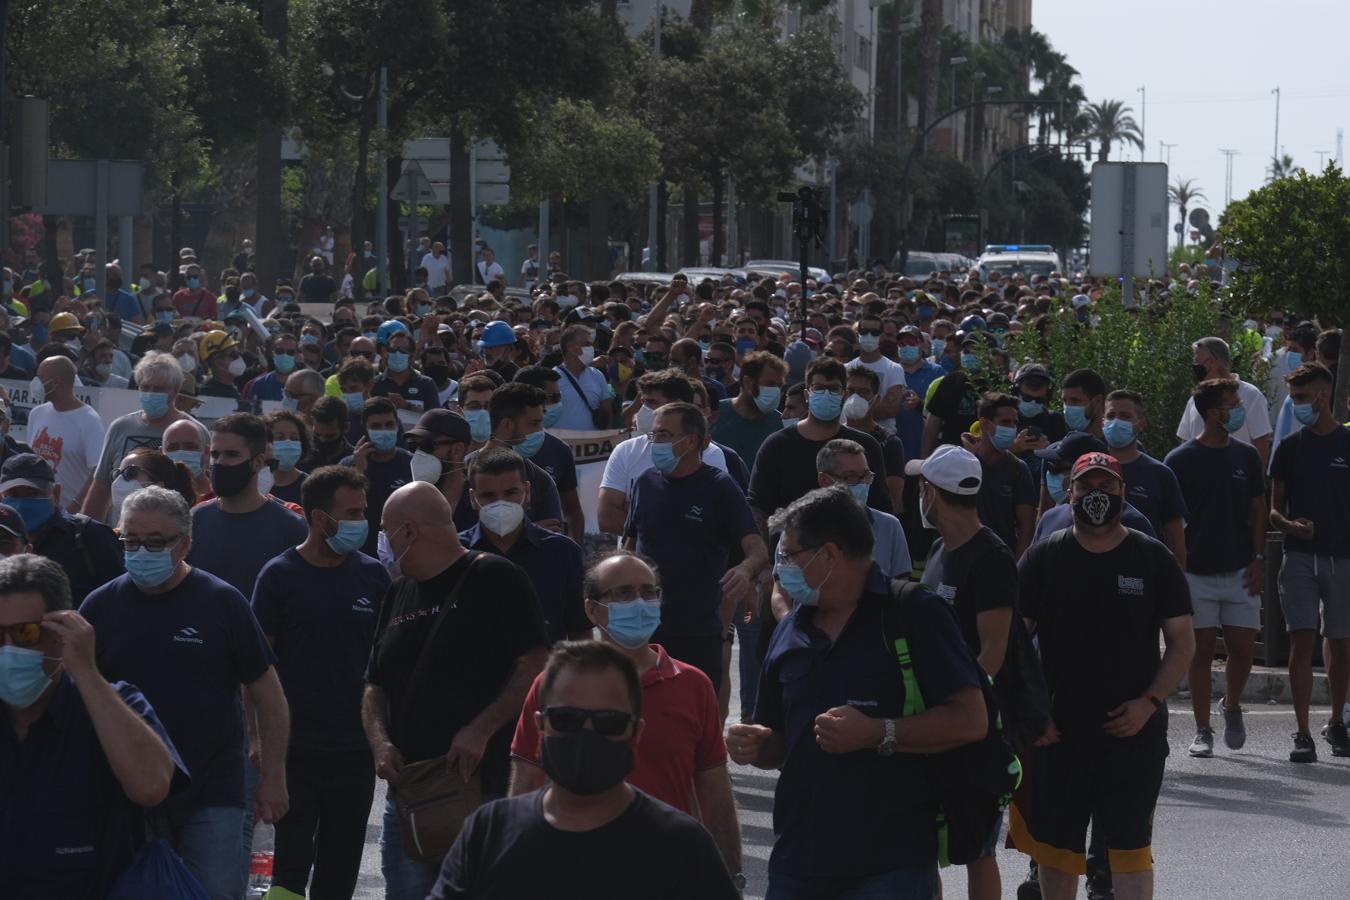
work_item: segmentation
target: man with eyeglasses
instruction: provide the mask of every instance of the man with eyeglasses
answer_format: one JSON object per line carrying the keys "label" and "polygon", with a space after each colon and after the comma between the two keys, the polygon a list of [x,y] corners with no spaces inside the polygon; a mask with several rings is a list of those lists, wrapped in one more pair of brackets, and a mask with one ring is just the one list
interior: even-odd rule
{"label": "man with eyeglasses", "polygon": [[875,415],[878,423],[892,432],[896,431],[896,417],[902,408],[915,409],[919,403],[919,395],[907,390],[906,373],[901,364],[882,355],[881,346],[883,328],[880,316],[864,312],[857,322],[858,356],[847,363],[849,369],[861,367],[877,373],[881,383]]}
{"label": "man with eyeglasses", "polygon": [[283,395],[281,399],[283,408],[306,416],[310,415],[315,404],[324,394],[324,382],[322,376],[313,369],[305,368],[291,373],[285,380]]}
{"label": "man with eyeglasses", "polygon": [[246,731],[241,705],[241,684],[257,735],[256,754],[262,774],[252,812],[268,823],[280,820],[288,809],[285,762],[289,723],[287,703],[273,664],[274,658],[243,595],[231,585],[186,561],[193,547],[193,518],[184,499],[178,492],[152,485],[133,492],[123,503],[120,526],[128,573],[92,593],[79,610],[98,634],[97,663],[105,677],[135,683],[154,706],[192,776],[189,788],[153,811],[151,829],[169,842],[213,900],[240,897],[244,888],[245,825],[245,763]]}
{"label": "man with eyeglasses", "polygon": [[642,896],[656,900],[734,900],[740,895],[710,833],[688,817],[626,782],[645,729],[643,689],[632,659],[610,645],[587,641],[561,644],[549,658],[537,691],[537,708],[526,710],[542,734],[541,762],[550,782],[547,788],[484,807],[470,817],[447,857],[428,899],[538,897],[557,893],[560,878],[585,887],[586,896],[602,900],[631,897],[638,885]]}
{"label": "man with eyeglasses", "polygon": [[855,442],[843,439],[835,439],[827,443],[818,453],[816,461],[819,487],[828,487],[836,484],[845,486],[864,509],[872,526],[874,541],[873,559],[887,577],[908,579],[914,567],[906,537],[899,521],[895,516],[867,507],[866,499],[876,475],[868,469],[864,448]]}
{"label": "man with eyeglasses", "polygon": [[468,782],[476,776],[484,801],[506,795],[510,737],[528,689],[546,660],[548,640],[540,605],[531,581],[519,567],[499,555],[468,550],[459,541],[449,504],[433,485],[417,482],[396,490],[385,505],[382,523],[388,546],[403,576],[395,580],[381,605],[363,700],[363,720],[378,776],[390,782],[381,842],[381,867],[388,900],[423,900],[439,873],[439,864],[411,860],[404,852],[394,799],[403,767],[416,762],[444,759],[447,770]]}
{"label": "man with eyeglasses", "polygon": [[0,728],[0,790],[7,799],[0,811],[0,829],[8,836],[0,847],[6,896],[20,898],[56,897],[77,898],[106,896],[112,882],[129,863],[140,840],[126,836],[143,834],[142,815],[165,800],[172,788],[185,785],[184,767],[155,711],[138,688],[125,682],[109,683],[97,670],[94,628],[72,608],[68,582],[58,564],[26,553],[0,560],[0,713],[7,727]]}
{"label": "man with eyeglasses", "polygon": [[847,396],[844,407],[844,417],[850,427],[872,436],[881,449],[886,471],[886,490],[894,510],[903,509],[905,490],[904,466],[907,450],[898,436],[878,423],[875,418],[875,411],[878,407],[881,382],[877,373],[865,367],[858,366],[849,369],[846,384]]}
{"label": "man with eyeglasses", "polygon": [[416,371],[412,364],[414,347],[412,335],[405,331],[394,331],[388,337],[387,344],[382,347],[384,368],[380,378],[371,387],[371,396],[387,396],[396,407],[420,413],[437,405],[438,391],[434,382],[426,376]]}
{"label": "man with eyeglasses", "polygon": [[[541,527],[557,533],[563,532],[562,507],[557,488],[550,475],[530,460],[544,441],[543,425],[545,398],[544,391],[526,384],[509,382],[495,389],[488,402],[487,413],[492,433],[483,447],[504,447],[516,451],[525,460],[530,488],[530,499],[526,507],[531,521]],[[467,495],[463,495],[455,509],[455,521],[460,530],[467,530],[478,522],[477,511]],[[465,455],[465,463],[471,466],[479,449]]]}
{"label": "man with eyeglasses", "polygon": [[[666,576],[663,622],[656,638],[672,655],[701,669],[719,691],[724,680],[723,643],[738,605],[750,612],[755,599],[754,583],[768,562],[768,555],[749,506],[739,487],[722,471],[703,462],[701,456],[709,441],[707,422],[701,410],[692,403],[670,403],[657,411],[649,436],[652,467],[638,477],[632,487],[632,500],[624,532],[624,546],[652,559]],[[738,549],[744,557],[737,565],[728,567],[729,560]]]}
{"label": "man with eyeglasses", "polygon": [[459,503],[467,484],[465,456],[472,441],[469,425],[462,416],[448,409],[432,409],[422,414],[417,423],[404,436],[405,447],[413,452],[409,465],[412,480],[434,484],[453,507]]}

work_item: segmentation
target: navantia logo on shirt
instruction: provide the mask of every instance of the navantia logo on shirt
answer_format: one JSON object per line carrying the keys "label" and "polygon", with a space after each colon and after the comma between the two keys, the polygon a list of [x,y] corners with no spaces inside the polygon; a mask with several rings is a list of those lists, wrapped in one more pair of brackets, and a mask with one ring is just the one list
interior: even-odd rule
{"label": "navantia logo on shirt", "polygon": [[1118,577],[1118,591],[1121,595],[1134,596],[1143,596],[1145,591],[1145,580],[1141,577],[1132,577],[1122,575]]}
{"label": "navantia logo on shirt", "polygon": [[1348,468],[1346,459],[1340,455],[1332,459],[1329,465],[1333,468]]}
{"label": "navantia logo on shirt", "polygon": [[352,611],[369,614],[375,614],[371,600],[365,597],[361,597],[354,601],[351,607]]}
{"label": "navantia logo on shirt", "polygon": [[200,632],[196,629],[192,627],[185,627],[173,636],[173,641],[177,642],[186,643],[202,644],[205,642],[199,636]]}
{"label": "navantia logo on shirt", "polygon": [[944,584],[938,584],[933,588],[934,592],[950,604],[953,604],[957,591],[956,586]]}
{"label": "navantia logo on shirt", "polygon": [[691,506],[685,516],[686,519],[701,523],[705,520],[703,519],[704,512],[702,508],[698,506]]}

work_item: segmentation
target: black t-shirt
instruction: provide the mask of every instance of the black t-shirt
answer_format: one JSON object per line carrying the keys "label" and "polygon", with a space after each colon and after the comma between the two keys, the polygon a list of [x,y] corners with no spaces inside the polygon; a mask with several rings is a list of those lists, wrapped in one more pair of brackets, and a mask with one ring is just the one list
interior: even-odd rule
{"label": "black t-shirt", "polygon": [[1035,507],[1039,498],[1038,489],[1025,462],[1005,451],[993,465],[982,462],[982,479],[977,499],[977,507],[981,523],[991,529],[1010,548],[1017,546],[1017,525],[1016,510],[1018,506]]}
{"label": "black t-shirt", "polygon": [[[384,505],[396,489],[412,481],[411,468],[412,453],[400,447],[394,449],[393,456],[386,460],[380,460],[373,454],[368,457],[365,475],[370,483],[367,492],[367,512],[368,530],[366,542],[360,550],[368,556],[378,557],[378,537]],[[354,467],[354,456],[348,456],[341,461],[341,465]]]}
{"label": "black t-shirt", "polygon": [[[1080,740],[1101,739],[1109,710],[1140,696],[1147,690],[1160,663],[1159,632],[1163,620],[1192,614],[1188,585],[1181,570],[1165,545],[1131,529],[1118,547],[1104,553],[1089,552],[1081,546],[1070,531],[1030,547],[1019,566],[1019,602],[1024,616],[1034,621],[1056,724],[1066,734]],[[1165,738],[1165,717],[1159,717],[1143,731]]]}
{"label": "black t-shirt", "polygon": [[325,274],[309,273],[302,278],[299,286],[300,302],[327,302],[331,301],[336,290],[336,284],[333,278]]}
{"label": "black t-shirt", "polygon": [[1223,448],[1209,447],[1193,439],[1171,451],[1166,458],[1166,465],[1175,475],[1188,512],[1185,531],[1187,571],[1197,574],[1231,573],[1246,567],[1253,559],[1251,503],[1253,498],[1264,498],[1265,482],[1259,453],[1249,444],[1232,438]]}
{"label": "black t-shirt", "polygon": [[979,613],[1002,608],[1017,608],[1017,568],[1009,548],[987,525],[962,545],[949,552],[940,538],[931,547],[922,580],[954,608],[965,640],[976,656],[982,650],[976,621]]}
{"label": "black t-shirt", "polygon": [[[382,687],[387,698],[389,736],[408,763],[445,755],[456,733],[496,699],[509,679],[517,659],[530,650],[548,646],[543,614],[534,588],[521,568],[499,556],[469,550],[463,558],[424,583],[404,576],[393,583],[384,597],[366,677],[367,683]],[[496,767],[504,775],[514,723],[510,723],[490,741],[482,766],[485,780]],[[420,659],[435,627],[435,654],[419,669]],[[446,616],[444,624],[436,628],[439,617]]]}
{"label": "black t-shirt", "polygon": [[[828,441],[809,440],[801,435],[797,427],[793,425],[773,434],[764,441],[754,462],[748,497],[752,508],[768,516],[818,487],[816,456]],[[852,440],[863,446],[869,467],[875,475],[868,498],[868,506],[884,512],[893,511],[885,486],[886,468],[880,447],[872,437],[860,431],[844,426],[831,438]]]}
{"label": "black t-shirt", "polygon": [[234,384],[220,382],[211,377],[203,382],[198,392],[200,396],[204,396],[239,400],[241,396]]}
{"label": "black t-shirt", "polygon": [[1314,523],[1314,536],[1311,542],[1285,535],[1285,550],[1350,559],[1350,428],[1338,427],[1327,435],[1319,435],[1306,428],[1288,436],[1277,446],[1272,468],[1272,474],[1284,484],[1288,518],[1306,518]]}
{"label": "black t-shirt", "polygon": [[489,804],[474,812],[447,856],[428,900],[463,898],[484,900],[552,897],[570,893],[569,887],[588,900],[625,900],[639,896],[647,900],[737,900],[738,896],[712,837],[697,821],[635,788],[633,801],[619,817],[596,829],[580,832],[562,831],[549,824],[544,816],[542,790]]}
{"label": "black t-shirt", "polygon": [[962,433],[967,432],[978,417],[979,394],[970,383],[965,374],[959,370],[941,377],[925,407],[928,413],[939,417],[942,421],[938,444],[951,444],[959,446]]}
{"label": "black t-shirt", "polygon": [[897,433],[892,432],[877,424],[871,432],[872,437],[876,440],[881,449],[887,475],[899,477],[903,476],[904,464],[906,457],[906,449]]}

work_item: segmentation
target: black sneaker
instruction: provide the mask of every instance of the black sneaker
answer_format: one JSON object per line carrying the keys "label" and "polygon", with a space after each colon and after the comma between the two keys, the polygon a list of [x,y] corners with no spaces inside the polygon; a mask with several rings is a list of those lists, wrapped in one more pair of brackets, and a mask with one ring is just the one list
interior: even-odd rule
{"label": "black sneaker", "polygon": [[1347,727],[1344,721],[1330,722],[1324,734],[1332,749],[1333,757],[1350,757],[1350,736],[1347,732]]}
{"label": "black sneaker", "polygon": [[1100,871],[1087,875],[1087,900],[1115,900],[1110,871]]}
{"label": "black sneaker", "polygon": [[1036,862],[1032,860],[1027,878],[1018,887],[1016,893],[1016,900],[1043,900],[1038,874],[1038,868]]}
{"label": "black sneaker", "polygon": [[1311,763],[1316,761],[1317,757],[1315,742],[1307,732],[1293,732],[1294,749],[1289,754],[1290,761],[1297,763]]}

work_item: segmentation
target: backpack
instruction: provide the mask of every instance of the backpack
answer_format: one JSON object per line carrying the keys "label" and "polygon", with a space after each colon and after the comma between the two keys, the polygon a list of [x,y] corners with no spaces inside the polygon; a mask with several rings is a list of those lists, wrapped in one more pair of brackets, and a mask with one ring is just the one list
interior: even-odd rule
{"label": "backpack", "polygon": [[[984,739],[926,757],[929,777],[938,805],[935,826],[938,844],[938,862],[941,867],[967,864],[978,859],[1021,781],[1022,765],[1006,739],[991,681],[986,676],[981,686],[989,725]],[[918,592],[932,593],[920,583],[891,581],[891,601],[883,611],[883,629],[887,648],[894,650],[900,669],[904,691],[903,717],[916,715],[926,710],[909,650],[911,601]],[[971,652],[966,650],[970,662],[978,667]]]}

